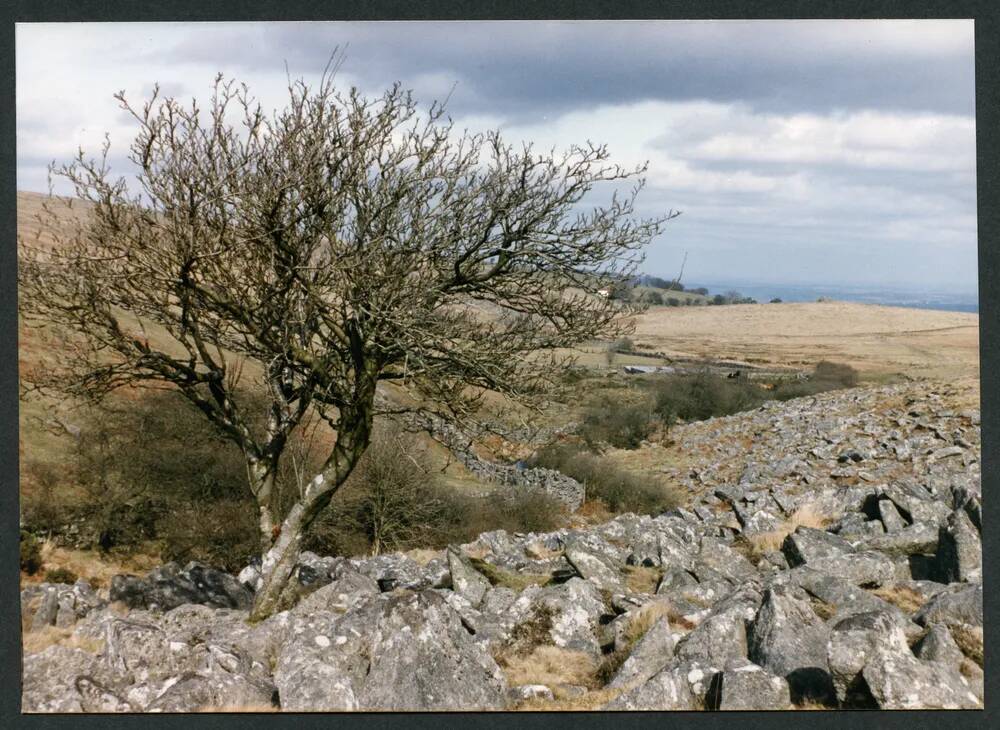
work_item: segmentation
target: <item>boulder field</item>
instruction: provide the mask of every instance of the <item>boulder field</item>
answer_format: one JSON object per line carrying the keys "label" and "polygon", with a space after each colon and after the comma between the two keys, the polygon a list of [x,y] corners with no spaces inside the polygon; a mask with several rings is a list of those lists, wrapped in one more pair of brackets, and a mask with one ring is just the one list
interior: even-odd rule
{"label": "boulder field", "polygon": [[424,562],[400,553],[361,558],[301,556],[288,609],[254,625],[246,620],[259,574],[252,564],[235,577],[196,563],[163,565],[145,576],[116,576],[106,591],[95,591],[86,583],[29,585],[20,594],[26,632],[62,631],[60,640],[24,657],[23,710],[30,712],[173,712],[212,709],[311,711],[390,710],[491,710],[588,707],[612,710],[775,710],[802,707],[912,709],[983,707],[983,624],[979,412],[952,406],[958,393],[951,385],[918,382],[832,392],[672,429],[671,437],[692,454],[692,468],[665,474],[691,494],[686,506],[655,516],[624,514],[600,525],[536,534],[483,533],[471,544],[449,546]]}

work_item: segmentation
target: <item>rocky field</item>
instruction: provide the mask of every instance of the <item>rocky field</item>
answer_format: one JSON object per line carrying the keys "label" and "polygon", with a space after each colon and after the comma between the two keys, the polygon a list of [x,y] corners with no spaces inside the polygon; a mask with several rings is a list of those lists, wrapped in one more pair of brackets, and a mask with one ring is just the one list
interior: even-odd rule
{"label": "rocky field", "polygon": [[254,565],[234,577],[197,564],[162,566],[144,577],[117,576],[105,594],[86,585],[29,585],[21,595],[25,642],[23,705],[25,711],[362,710],[581,709],[636,710],[843,708],[977,708],[983,703],[983,631],[979,414],[965,387],[920,380],[900,385],[860,388],[767,405],[758,410],[673,428],[670,436],[689,455],[688,466],[664,475],[691,494],[687,506],[656,516],[624,515],[598,526],[539,534],[489,533],[421,560],[400,553],[361,559],[304,555],[296,572],[297,603],[255,626],[245,620],[257,578]]}

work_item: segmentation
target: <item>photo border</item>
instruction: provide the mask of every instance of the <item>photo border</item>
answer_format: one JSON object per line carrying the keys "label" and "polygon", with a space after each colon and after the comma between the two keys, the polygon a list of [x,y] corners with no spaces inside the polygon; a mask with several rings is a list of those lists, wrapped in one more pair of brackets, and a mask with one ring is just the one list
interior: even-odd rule
{"label": "photo border", "polygon": [[[320,727],[334,724],[339,728],[440,727],[485,728],[604,727],[612,721],[617,728],[650,727],[665,722],[708,728],[800,727],[806,722],[816,728],[849,728],[876,725],[887,728],[935,727],[945,722],[952,728],[1000,726],[998,672],[995,654],[999,624],[997,595],[985,591],[986,703],[983,711],[912,711],[878,712],[848,711],[711,713],[707,712],[601,713],[422,713],[130,715],[20,715],[21,653],[18,553],[18,435],[16,251],[15,22],[367,20],[629,19],[753,19],[974,18],[975,32],[978,218],[983,493],[1000,492],[1000,432],[996,405],[1000,402],[1000,290],[1000,248],[997,243],[1000,198],[998,65],[1000,61],[1000,25],[995,2],[810,1],[762,1],[680,0],[674,2],[577,0],[573,2],[474,2],[467,0],[372,0],[338,3],[298,0],[162,0],[154,4],[114,0],[14,0],[0,8],[0,160],[0,215],[5,242],[0,248],[0,464],[0,627],[5,627],[0,646],[0,727],[37,728],[173,727],[244,728]],[[997,531],[983,533],[983,556],[998,554]],[[984,559],[985,584],[1000,585],[1000,567]],[[988,498],[983,511],[993,515],[995,507]]]}

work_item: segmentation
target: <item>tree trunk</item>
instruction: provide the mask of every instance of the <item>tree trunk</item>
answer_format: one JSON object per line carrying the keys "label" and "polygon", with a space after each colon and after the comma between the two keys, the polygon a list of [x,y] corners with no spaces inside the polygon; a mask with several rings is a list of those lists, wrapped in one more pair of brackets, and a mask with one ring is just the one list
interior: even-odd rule
{"label": "tree trunk", "polygon": [[280,531],[263,557],[261,569],[262,583],[256,593],[250,616],[251,621],[263,620],[278,611],[282,594],[296,565],[300,553],[303,534],[311,519],[305,522],[306,507],[300,502],[294,505],[281,526]]}
{"label": "tree trunk", "polygon": [[249,464],[251,484],[251,491],[256,499],[259,515],[260,548],[262,556],[268,552],[275,537],[275,527],[274,512],[272,501],[276,469],[275,465],[254,461]]}
{"label": "tree trunk", "polygon": [[315,519],[329,503],[334,493],[347,479],[367,445],[368,431],[364,432],[362,444],[353,446],[340,454],[330,481],[323,472],[311,481],[302,498],[292,506],[264,554],[261,567],[262,583],[256,594],[250,617],[251,621],[260,621],[280,610],[282,595],[296,566],[305,532]]}
{"label": "tree trunk", "polygon": [[361,404],[349,410],[342,409],[336,444],[322,471],[306,487],[301,497],[291,508],[279,527],[275,529],[273,539],[264,554],[261,567],[262,583],[256,594],[250,615],[250,621],[261,621],[280,610],[283,593],[296,566],[305,532],[330,501],[333,495],[347,479],[370,442],[376,379],[369,378],[361,390]]}

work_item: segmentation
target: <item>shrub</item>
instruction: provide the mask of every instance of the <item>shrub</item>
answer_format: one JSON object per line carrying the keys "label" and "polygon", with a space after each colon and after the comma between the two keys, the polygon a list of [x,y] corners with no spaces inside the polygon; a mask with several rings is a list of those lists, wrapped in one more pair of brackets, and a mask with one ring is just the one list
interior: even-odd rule
{"label": "shrub", "polygon": [[632,339],[627,337],[622,337],[615,341],[611,346],[613,351],[619,353],[631,353],[634,349],[634,343]]}
{"label": "shrub", "polygon": [[21,530],[19,543],[20,547],[20,570],[30,575],[34,575],[42,568],[41,542],[35,537],[25,530]]}
{"label": "shrub", "polygon": [[607,443],[617,448],[634,449],[652,432],[651,414],[647,403],[625,404],[606,396],[592,401],[585,411],[580,432],[588,443],[594,446],[600,443]]}
{"label": "shrub", "polygon": [[163,559],[184,563],[195,560],[235,573],[246,565],[250,558],[260,553],[258,514],[252,499],[245,497],[214,499],[172,505],[170,511],[157,521],[158,536],[161,541],[161,554]]}
{"label": "shrub", "polygon": [[64,568],[57,568],[45,571],[45,580],[50,583],[67,584],[72,584],[76,582],[78,578],[77,574],[71,570]]}
{"label": "shrub", "polygon": [[787,381],[777,384],[771,394],[774,399],[783,401],[795,398],[808,396],[832,390],[857,386],[858,380],[858,373],[854,368],[845,364],[822,361],[815,366],[813,373],[808,380],[792,381]]}
{"label": "shrub", "polygon": [[51,533],[67,522],[67,516],[77,507],[64,483],[67,479],[66,469],[47,462],[33,459],[23,462],[22,468],[21,516],[24,524],[34,531],[40,533]]}
{"label": "shrub", "polygon": [[[209,422],[177,394],[169,391],[146,393],[141,398],[122,396],[84,414],[74,456],[73,480],[80,486],[81,496],[76,505],[68,506],[64,518],[80,521],[102,551],[117,547],[131,548],[147,541],[167,536],[167,552],[176,557],[191,554],[199,538],[193,531],[203,529],[206,542],[218,541],[220,531],[231,530],[233,504],[251,501],[242,454],[228,441],[221,439]],[[216,524],[215,516],[225,520],[225,524]],[[208,549],[208,554],[218,553],[218,547]],[[256,541],[256,527],[249,533]],[[235,520],[245,526],[245,520]]]}
{"label": "shrub", "polygon": [[545,532],[554,529],[562,509],[559,502],[551,496],[539,491],[530,491],[509,495],[500,490],[491,494],[486,500],[482,513],[483,529],[476,529],[475,536],[488,530],[505,529],[510,532]]}
{"label": "shrub", "polygon": [[334,496],[331,504],[319,519],[307,541],[320,551],[347,554],[376,553],[427,545],[433,533],[445,528],[456,517],[452,514],[455,508],[432,475],[425,455],[416,449],[413,440],[391,429],[378,433],[345,485]]}
{"label": "shrub", "polygon": [[667,425],[674,423],[678,418],[687,421],[698,420],[727,415],[757,407],[767,399],[766,391],[742,379],[731,379],[713,375],[706,371],[692,375],[671,375],[658,378],[653,386],[654,398],[653,412]]}
{"label": "shrub", "polygon": [[563,442],[556,442],[539,450],[531,460],[531,466],[555,469],[575,479],[585,486],[587,500],[599,500],[614,512],[634,512],[642,514],[659,514],[680,504],[679,495],[665,486],[660,480],[652,476],[636,474],[621,467],[609,459],[587,451],[582,445]]}
{"label": "shrub", "polygon": [[353,474],[318,519],[306,540],[307,548],[321,553],[355,555],[421,547],[440,548],[452,543],[468,542],[484,531],[504,529],[510,532],[543,532],[556,528],[563,512],[560,503],[551,496],[536,491],[514,491],[500,487],[485,497],[461,493],[442,484],[430,467],[426,456],[411,438],[391,430],[377,435]]}
{"label": "shrub", "polygon": [[837,383],[844,387],[853,387],[857,385],[858,381],[858,373],[854,368],[846,364],[827,361],[820,361],[815,367],[813,376],[815,380]]}
{"label": "shrub", "polygon": [[651,305],[662,305],[664,300],[662,294],[658,291],[654,289],[647,289],[640,292],[637,298],[639,303]]}
{"label": "shrub", "polygon": [[777,297],[771,299],[769,303],[782,303],[782,299]]}
{"label": "shrub", "polygon": [[648,276],[643,279],[648,286],[660,289],[668,289],[670,286],[670,282],[660,277],[654,276]]}
{"label": "shrub", "polygon": [[[33,530],[53,531],[68,523],[78,524],[90,547],[130,550],[156,543],[163,559],[181,562],[196,560],[231,571],[241,569],[252,555],[259,554],[259,515],[247,485],[242,454],[215,434],[209,423],[174,393],[162,391],[118,401],[82,415],[81,435],[69,467],[58,470],[41,462],[29,462],[33,483],[24,500],[23,523]],[[544,493],[499,492],[486,498],[467,496],[441,484],[415,438],[381,427],[361,463],[316,522],[304,542],[304,548],[327,554],[357,555],[418,547],[443,547],[451,542],[466,542],[485,530],[503,529],[515,532],[551,530],[558,526],[563,510],[558,502]],[[275,486],[276,515],[284,515],[303,475],[314,473],[318,466],[308,440],[312,434],[309,430],[291,445]],[[27,531],[22,534],[22,569],[35,573],[42,565],[34,540]]]}
{"label": "shrub", "polygon": [[681,305],[681,301],[674,297],[669,297],[665,300],[667,304],[672,307],[676,307]]}
{"label": "shrub", "polygon": [[702,287],[692,289],[688,289],[689,292],[703,296],[707,296],[709,292],[708,288]]}

